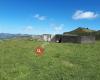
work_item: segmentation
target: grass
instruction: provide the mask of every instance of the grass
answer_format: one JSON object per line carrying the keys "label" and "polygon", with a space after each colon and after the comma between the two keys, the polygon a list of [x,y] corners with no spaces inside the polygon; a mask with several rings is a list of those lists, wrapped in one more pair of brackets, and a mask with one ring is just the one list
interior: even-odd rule
{"label": "grass", "polygon": [[91,44],[81,44],[63,43],[50,43],[46,45],[45,46],[45,51],[43,56],[36,56],[34,50],[37,46],[44,44],[44,42],[31,41],[25,40],[9,40],[5,41],[0,41],[0,80],[100,80],[100,41],[95,42],[97,43]]}

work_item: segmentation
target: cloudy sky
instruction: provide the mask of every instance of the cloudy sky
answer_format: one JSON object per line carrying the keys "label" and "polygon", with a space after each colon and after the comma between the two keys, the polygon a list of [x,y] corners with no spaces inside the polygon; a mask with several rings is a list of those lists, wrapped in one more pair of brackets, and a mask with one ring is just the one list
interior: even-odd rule
{"label": "cloudy sky", "polygon": [[98,0],[0,0],[0,33],[21,33],[34,34],[53,33],[51,34],[61,33],[72,30],[78,27],[87,27],[91,29],[100,30],[100,1]]}

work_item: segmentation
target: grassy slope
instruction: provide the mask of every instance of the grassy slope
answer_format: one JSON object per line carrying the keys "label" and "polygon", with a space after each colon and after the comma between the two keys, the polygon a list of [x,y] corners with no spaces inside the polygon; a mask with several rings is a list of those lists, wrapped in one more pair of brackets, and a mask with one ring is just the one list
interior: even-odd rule
{"label": "grassy slope", "polygon": [[0,80],[100,80],[100,42],[96,42],[95,44],[78,44],[66,43],[62,44],[58,43],[51,43],[45,46],[45,52],[43,56],[39,57],[37,57],[34,53],[34,48],[38,45],[43,44],[43,42],[30,41],[26,41],[20,40],[21,41],[15,40],[11,40],[13,41],[8,41],[0,42]]}
{"label": "grassy slope", "polygon": [[65,32],[64,34],[74,34],[83,35],[81,34],[85,35],[83,34],[87,35],[86,34],[97,32],[95,30],[91,30],[87,28],[84,28],[80,27],[74,30],[69,32]]}

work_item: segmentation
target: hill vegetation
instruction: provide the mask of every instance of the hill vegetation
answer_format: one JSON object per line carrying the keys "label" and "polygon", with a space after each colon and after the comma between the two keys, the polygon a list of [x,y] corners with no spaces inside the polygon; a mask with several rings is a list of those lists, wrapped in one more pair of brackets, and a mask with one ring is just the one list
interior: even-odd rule
{"label": "hill vegetation", "polygon": [[71,34],[75,35],[88,36],[95,36],[96,38],[96,40],[100,40],[100,30],[96,31],[95,30],[91,30],[88,28],[84,28],[80,27],[72,31],[68,32],[64,32],[63,34]]}
{"label": "hill vegetation", "polygon": [[94,33],[95,32],[97,32],[95,30],[91,30],[87,28],[84,28],[80,27],[72,31],[68,32],[64,32],[64,34],[70,34],[83,35],[90,35]]}

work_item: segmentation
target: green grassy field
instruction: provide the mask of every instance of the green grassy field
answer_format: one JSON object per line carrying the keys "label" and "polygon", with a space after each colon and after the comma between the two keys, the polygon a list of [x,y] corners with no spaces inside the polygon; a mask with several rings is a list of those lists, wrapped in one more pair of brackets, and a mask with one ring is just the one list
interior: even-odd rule
{"label": "green grassy field", "polygon": [[81,44],[63,43],[50,43],[46,45],[45,46],[45,51],[43,56],[36,56],[34,50],[38,45],[44,44],[44,42],[31,41],[19,40],[9,40],[5,41],[0,41],[0,80],[100,80],[100,41],[95,42],[97,43],[91,44]]}

